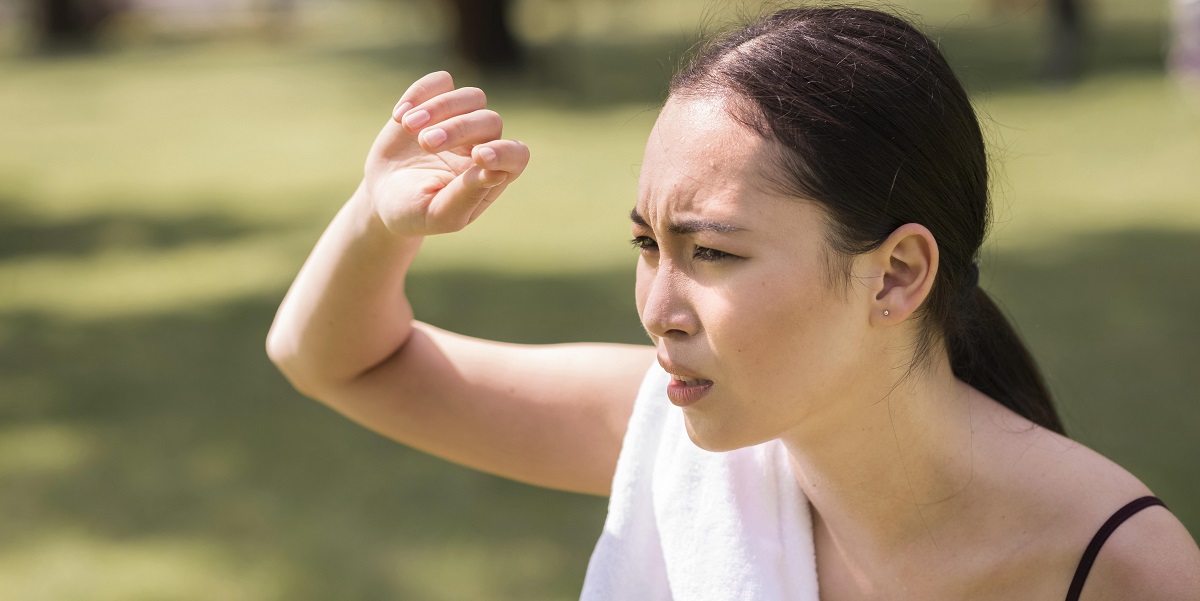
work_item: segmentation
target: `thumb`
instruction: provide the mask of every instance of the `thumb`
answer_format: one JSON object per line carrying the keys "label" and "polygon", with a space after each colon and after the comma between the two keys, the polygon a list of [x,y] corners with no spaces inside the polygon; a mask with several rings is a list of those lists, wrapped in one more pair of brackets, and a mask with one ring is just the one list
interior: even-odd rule
{"label": "thumb", "polygon": [[504,171],[483,169],[477,166],[472,166],[454,179],[435,195],[429,205],[427,222],[431,228],[440,231],[456,231],[466,226],[478,216],[490,201],[489,194],[493,189],[506,181],[508,173]]}

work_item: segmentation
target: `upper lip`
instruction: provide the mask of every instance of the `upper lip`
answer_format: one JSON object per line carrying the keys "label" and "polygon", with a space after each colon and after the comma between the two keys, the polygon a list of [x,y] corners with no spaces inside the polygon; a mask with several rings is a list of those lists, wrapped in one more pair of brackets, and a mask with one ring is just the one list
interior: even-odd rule
{"label": "upper lip", "polygon": [[658,355],[657,359],[661,367],[669,374],[678,378],[689,380],[711,380],[686,367],[672,361],[668,358],[662,355]]}

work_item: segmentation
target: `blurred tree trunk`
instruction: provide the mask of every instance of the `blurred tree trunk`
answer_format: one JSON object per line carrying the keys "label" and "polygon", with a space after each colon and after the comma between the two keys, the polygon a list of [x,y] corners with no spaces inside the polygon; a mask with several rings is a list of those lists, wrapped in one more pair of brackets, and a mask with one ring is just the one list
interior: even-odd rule
{"label": "blurred tree trunk", "polygon": [[265,0],[260,7],[263,13],[263,32],[269,40],[281,42],[291,38],[294,32],[297,9],[297,0]]}
{"label": "blurred tree trunk", "polygon": [[30,0],[34,31],[38,46],[44,50],[83,49],[92,47],[97,40],[105,22],[123,8],[123,3],[118,0]]}
{"label": "blurred tree trunk", "polygon": [[1174,76],[1200,84],[1200,0],[1172,0],[1172,38],[1168,65]]}
{"label": "blurred tree trunk", "polygon": [[1049,49],[1042,71],[1043,77],[1051,82],[1066,83],[1075,80],[1081,74],[1085,27],[1083,0],[1049,0],[1047,8],[1050,19],[1050,32]]}
{"label": "blurred tree trunk", "polygon": [[485,70],[513,68],[519,66],[521,59],[521,49],[509,26],[508,19],[513,0],[451,0],[454,21],[456,26],[456,47],[461,56],[468,62]]}

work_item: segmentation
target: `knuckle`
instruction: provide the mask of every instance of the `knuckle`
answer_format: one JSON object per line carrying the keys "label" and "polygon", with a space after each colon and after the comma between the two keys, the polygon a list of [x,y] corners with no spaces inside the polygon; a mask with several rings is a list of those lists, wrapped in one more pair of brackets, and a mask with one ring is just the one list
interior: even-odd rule
{"label": "knuckle", "polygon": [[512,145],[512,153],[514,157],[522,161],[527,161],[530,155],[530,152],[527,146],[519,142],[514,142]]}
{"label": "knuckle", "polygon": [[503,128],[503,121],[500,115],[494,111],[486,109],[479,111],[479,118],[481,123],[490,130],[499,135]]}
{"label": "knuckle", "polygon": [[463,88],[465,98],[473,104],[485,105],[487,101],[486,93],[481,89],[477,87],[467,87]]}

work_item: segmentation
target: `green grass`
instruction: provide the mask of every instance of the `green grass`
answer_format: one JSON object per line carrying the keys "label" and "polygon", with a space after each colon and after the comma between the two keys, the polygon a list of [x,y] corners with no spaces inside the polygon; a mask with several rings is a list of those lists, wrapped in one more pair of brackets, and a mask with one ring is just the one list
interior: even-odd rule
{"label": "green grass", "polygon": [[[533,489],[448,465],[366,432],[291,391],[265,358],[262,346],[274,309],[319,232],[354,186],[368,145],[398,94],[418,74],[448,64],[431,35],[398,9],[363,4],[306,21],[297,40],[273,46],[242,35],[207,41],[163,41],[126,25],[126,41],[89,57],[0,57],[0,531],[0,599],[573,599],[604,516],[605,500]],[[997,157],[997,225],[984,264],[983,284],[1008,308],[1044,366],[1074,434],[1140,475],[1195,533],[1200,532],[1199,338],[1200,209],[1194,165],[1200,164],[1200,99],[1181,94],[1161,75],[1161,6],[1101,1],[1095,56],[1087,79],[1071,88],[1045,89],[1030,81],[1039,39],[1033,16],[996,15],[949,0],[914,2],[975,94]],[[530,143],[532,167],[493,209],[464,233],[428,240],[410,288],[419,317],[471,335],[526,342],[642,339],[632,304],[632,260],[625,214],[634,201],[639,157],[668,73],[704,12],[702,4],[633,3],[571,27],[522,22],[536,40],[533,74],[493,81],[463,72],[461,81],[485,84],[511,135]]]}

